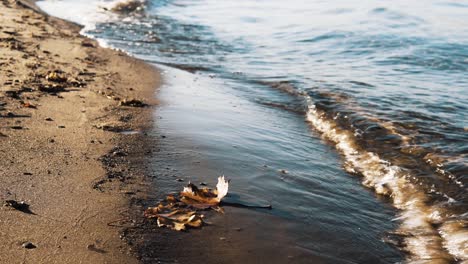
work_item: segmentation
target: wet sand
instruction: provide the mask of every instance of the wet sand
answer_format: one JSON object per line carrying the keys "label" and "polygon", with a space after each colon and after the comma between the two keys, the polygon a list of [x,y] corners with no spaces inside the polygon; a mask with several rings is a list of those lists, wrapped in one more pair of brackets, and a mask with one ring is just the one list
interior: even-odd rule
{"label": "wet sand", "polygon": [[[133,200],[145,199],[147,190],[144,178],[144,164],[151,139],[144,132],[152,127],[152,107],[156,102],[153,97],[159,82],[159,72],[153,67],[120,52],[101,48],[93,41],[80,36],[78,26],[46,15],[30,8],[35,6],[27,1],[0,1],[0,225],[0,263],[138,263],[137,258],[125,240],[124,227],[132,227],[128,214],[135,214],[130,208]],[[131,98],[144,99],[145,108],[137,101],[131,102]],[[126,131],[139,131],[142,133],[119,133]]]}

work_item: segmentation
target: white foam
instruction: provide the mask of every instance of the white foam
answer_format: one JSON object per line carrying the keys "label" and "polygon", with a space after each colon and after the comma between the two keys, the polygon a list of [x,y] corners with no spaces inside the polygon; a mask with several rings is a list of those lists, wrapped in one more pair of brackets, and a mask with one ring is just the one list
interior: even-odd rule
{"label": "white foam", "polygon": [[464,223],[460,220],[451,220],[453,221],[448,221],[442,224],[439,230],[440,235],[445,239],[444,247],[448,250],[451,255],[455,256],[456,259],[464,262],[462,263],[468,263],[468,230],[464,227]]}
{"label": "white foam", "polygon": [[[51,0],[46,0],[44,1],[38,1],[36,4],[45,12],[52,15],[81,25],[83,28],[80,32],[80,34],[89,38],[96,40],[101,47],[115,49],[130,55],[133,55],[126,51],[115,48],[104,38],[97,38],[93,35],[88,33],[90,31],[95,30],[97,24],[121,20],[121,16],[110,11],[109,10],[118,3],[123,1],[121,0],[82,0],[78,1],[72,0],[63,0],[59,1]],[[137,21],[132,17],[127,17],[123,19],[132,22]]]}
{"label": "white foam", "polygon": [[[393,165],[389,162],[380,158],[377,154],[358,148],[355,139],[355,135],[349,131],[340,129],[336,124],[316,108],[311,98],[306,96],[309,106],[307,120],[322,134],[325,139],[333,142],[338,150],[343,154],[347,171],[363,174],[363,184],[368,187],[374,189],[376,193],[391,196],[394,206],[400,210],[400,216],[394,219],[402,222],[398,230],[404,237],[406,250],[411,254],[408,258],[408,262],[415,263],[434,261],[441,263],[449,263],[455,259],[463,261],[468,261],[467,243],[468,237],[467,231],[463,229],[461,224],[456,225],[446,219],[447,212],[443,212],[443,208],[428,205],[425,193],[408,179],[415,177],[408,174],[403,168]],[[434,223],[443,223],[441,228],[436,230],[433,226]]]}
{"label": "white foam", "polygon": [[117,18],[112,12],[105,11],[104,8],[109,8],[114,5],[117,1],[93,0],[79,0],[81,1],[66,0],[58,1],[50,0],[38,1],[37,4],[40,8],[46,12],[55,16],[84,26],[84,31],[95,29],[95,25],[100,22],[104,22]]}

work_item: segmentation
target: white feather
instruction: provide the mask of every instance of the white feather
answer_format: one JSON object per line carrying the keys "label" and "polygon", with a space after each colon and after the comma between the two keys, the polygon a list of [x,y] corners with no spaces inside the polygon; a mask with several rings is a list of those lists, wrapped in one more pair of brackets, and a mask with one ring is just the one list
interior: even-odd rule
{"label": "white feather", "polygon": [[218,201],[220,201],[226,196],[228,192],[229,182],[225,180],[224,174],[223,176],[218,177],[218,182],[216,186],[217,190],[217,197]]}

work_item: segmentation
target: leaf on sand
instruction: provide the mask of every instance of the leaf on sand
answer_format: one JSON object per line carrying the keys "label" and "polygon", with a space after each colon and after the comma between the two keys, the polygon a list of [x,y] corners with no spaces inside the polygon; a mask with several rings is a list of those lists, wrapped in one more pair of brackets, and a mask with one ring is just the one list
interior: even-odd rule
{"label": "leaf on sand", "polygon": [[218,178],[217,190],[213,190],[206,188],[198,188],[196,185],[189,183],[187,187],[184,187],[183,191],[177,195],[169,195],[155,207],[148,208],[145,212],[145,217],[150,218],[156,218],[157,220],[158,227],[167,227],[177,231],[181,231],[186,230],[187,227],[198,228],[203,225],[203,217],[199,211],[201,210],[212,209],[218,212],[223,212],[223,209],[219,205],[221,201],[227,194],[229,182],[225,180],[224,175]]}
{"label": "leaf on sand", "polygon": [[225,180],[224,176],[221,176],[218,178],[217,189],[213,191],[213,190],[206,188],[199,189],[198,187],[193,184],[189,183],[189,185],[183,189],[184,190],[180,193],[182,202],[196,206],[205,207],[209,207],[218,205],[225,196],[227,195],[229,182]]}
{"label": "leaf on sand", "polygon": [[201,216],[197,215],[195,211],[179,210],[174,210],[176,211],[166,214],[158,214],[157,221],[158,227],[168,227],[178,231],[185,230],[187,225],[188,226],[196,228],[201,227],[203,222]]}

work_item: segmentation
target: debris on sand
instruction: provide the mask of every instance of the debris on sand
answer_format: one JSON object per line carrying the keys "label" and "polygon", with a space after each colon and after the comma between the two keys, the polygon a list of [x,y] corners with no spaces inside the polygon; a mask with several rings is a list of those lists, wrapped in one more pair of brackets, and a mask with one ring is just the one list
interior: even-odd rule
{"label": "debris on sand", "polygon": [[3,203],[5,207],[9,207],[27,214],[35,214],[29,209],[30,205],[23,201],[18,201],[20,202],[13,200],[7,200]]}
{"label": "debris on sand", "polygon": [[96,47],[95,43],[91,40],[87,39],[84,39],[81,43],[82,46],[85,47],[90,47],[94,48]]}
{"label": "debris on sand", "polygon": [[93,251],[99,253],[106,253],[106,251],[98,248],[95,244],[88,244],[86,248],[91,251]]}
{"label": "debris on sand", "polygon": [[48,72],[48,73],[45,77],[46,80],[53,82],[62,83],[67,82],[68,79],[65,75],[63,71],[55,70],[56,71]]}
{"label": "debris on sand", "polygon": [[11,49],[14,50],[23,51],[25,48],[24,43],[18,40],[17,38],[13,37],[7,37],[5,38],[0,38],[0,43],[5,43],[6,47]]}
{"label": "debris on sand", "polygon": [[58,84],[46,85],[40,84],[38,88],[38,90],[44,92],[52,94],[54,94],[65,91],[65,87],[62,85]]}
{"label": "debris on sand", "polygon": [[95,128],[100,129],[105,131],[116,132],[116,133],[129,130],[129,129],[121,124],[111,122],[109,123],[102,123],[94,125]]}
{"label": "debris on sand", "polygon": [[15,99],[21,99],[21,94],[25,92],[32,92],[33,90],[32,88],[26,87],[22,87],[20,88],[10,88],[5,90],[4,92],[5,96]]}
{"label": "debris on sand", "polygon": [[29,102],[23,102],[21,105],[22,107],[27,108],[37,109],[37,105],[35,105]]}
{"label": "debris on sand", "polygon": [[187,187],[185,187],[181,193],[181,201],[187,204],[197,208],[204,209],[214,206],[218,206],[222,199],[227,195],[229,182],[224,179],[224,175],[218,178],[217,189],[213,190],[207,188],[203,188],[199,189],[198,187],[193,184],[189,183]]}
{"label": "debris on sand", "polygon": [[147,104],[140,100],[134,99],[122,99],[124,100],[120,101],[119,105],[124,106],[140,107],[144,107],[148,105]]}
{"label": "debris on sand", "polygon": [[212,209],[219,212],[223,211],[221,207],[219,207],[221,201],[227,194],[229,185],[229,181],[225,180],[224,176],[220,176],[218,179],[217,188],[214,190],[207,188],[199,188],[193,184],[189,183],[187,187],[184,187],[183,191],[176,195],[169,195],[155,207],[148,208],[144,213],[145,217],[151,219],[156,218],[157,220],[158,227],[167,227],[177,231],[186,230],[187,227],[198,228],[203,225],[203,215],[199,213],[202,210]]}
{"label": "debris on sand", "polygon": [[16,99],[20,99],[20,96],[21,92],[15,89],[11,89],[4,91],[5,96]]}
{"label": "debris on sand", "polygon": [[22,245],[23,248],[28,249],[33,249],[37,247],[37,246],[33,244],[34,243],[27,241],[29,242],[24,242]]}

